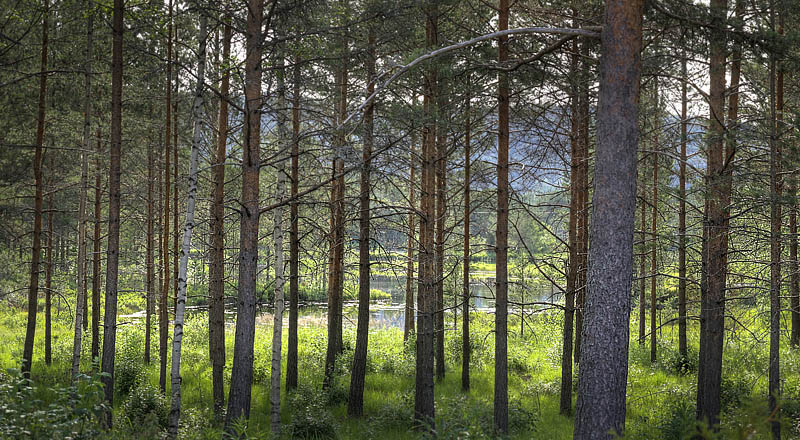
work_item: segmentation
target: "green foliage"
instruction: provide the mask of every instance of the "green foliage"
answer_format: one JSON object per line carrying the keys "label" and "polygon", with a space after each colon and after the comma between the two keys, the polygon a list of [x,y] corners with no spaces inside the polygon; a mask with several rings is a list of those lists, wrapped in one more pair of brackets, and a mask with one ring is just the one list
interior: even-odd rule
{"label": "green foliage", "polygon": [[115,384],[115,391],[121,395],[125,396],[138,386],[143,376],[143,358],[144,336],[143,332],[131,327],[123,327],[118,334],[114,374]]}
{"label": "green foliage", "polygon": [[167,428],[169,408],[169,404],[166,397],[155,387],[149,384],[140,384],[132,390],[122,405],[122,411],[132,433],[138,433],[147,432],[151,436],[158,433]]}
{"label": "green foliage", "polygon": [[302,386],[291,395],[290,404],[292,417],[287,429],[291,438],[306,439],[333,439],[337,438],[336,430],[338,425],[332,414],[326,405],[326,402],[330,403],[330,393],[322,392],[307,386]]}
{"label": "green foliage", "polygon": [[98,421],[107,407],[104,402],[103,387],[98,374],[92,376],[78,375],[72,385],[50,387],[38,386],[24,377],[19,370],[11,369],[5,374],[0,374],[0,437],[7,439],[89,439],[102,438],[102,432]]}

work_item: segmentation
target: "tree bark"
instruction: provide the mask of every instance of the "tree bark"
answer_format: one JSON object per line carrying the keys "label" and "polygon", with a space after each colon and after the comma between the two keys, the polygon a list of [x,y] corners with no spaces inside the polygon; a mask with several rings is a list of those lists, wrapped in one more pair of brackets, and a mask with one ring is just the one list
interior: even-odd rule
{"label": "tree bark", "polygon": [[415,191],[416,179],[415,172],[416,140],[412,135],[409,157],[409,202],[408,229],[406,282],[405,299],[404,332],[404,342],[408,341],[409,335],[415,332],[414,281],[414,253],[416,206],[416,196]]}
{"label": "tree bark", "polygon": [[46,72],[48,68],[48,30],[49,0],[44,0],[44,12],[42,20],[42,40],[38,107],[36,139],[33,168],[34,172],[35,193],[34,198],[34,220],[32,240],[32,253],[30,273],[30,280],[28,288],[28,304],[27,323],[21,366],[21,371],[26,378],[30,376],[34,345],[38,304],[38,297],[41,251],[42,205],[43,200],[42,163],[46,110],[47,78]]}
{"label": "tree bark", "polygon": [[97,158],[95,163],[94,204],[93,256],[92,303],[92,330],[91,353],[93,362],[99,358],[99,351],[100,337],[99,333],[100,311],[100,265],[101,207],[101,163],[99,158],[102,152],[102,144],[100,134],[100,130],[98,127],[96,137]]}
{"label": "tree bark", "polygon": [[185,223],[178,270],[177,306],[175,312],[173,339],[171,373],[171,406],[169,414],[169,420],[168,433],[170,438],[177,438],[181,407],[181,386],[182,380],[180,372],[183,329],[185,314],[188,265],[194,221],[198,176],[198,161],[202,138],[204,97],[203,96],[205,73],[207,38],[207,16],[201,12],[199,19],[199,41],[197,78],[192,115],[193,123],[193,137],[190,162]]}
{"label": "tree bark", "polygon": [[[361,173],[360,190],[359,253],[359,295],[357,326],[357,332],[348,403],[348,417],[360,417],[363,413],[363,398],[365,382],[368,343],[370,311],[369,307],[370,295],[370,206],[371,186],[370,181],[371,161],[374,142],[373,132],[374,124],[374,102],[366,107],[363,122],[363,148],[362,155],[363,165]],[[374,93],[376,54],[376,37],[374,28],[370,27],[368,32],[368,51],[366,63],[366,69],[367,95]]]}
{"label": "tree bark", "polygon": [[579,440],[592,439],[611,439],[613,430],[623,435],[625,419],[625,404],[628,364],[630,293],[632,285],[634,219],[636,199],[636,174],[638,138],[638,110],[641,63],[643,1],[608,0],[606,6],[601,57],[597,128],[598,147],[596,152],[595,179],[587,287],[579,379],[574,438]]}
{"label": "tree bark", "polygon": [[[84,81],[84,108],[83,145],[84,149],[81,153],[81,170],[80,187],[78,240],[77,289],[76,316],[74,330],[72,369],[72,378],[76,377],[79,372],[81,353],[82,334],[85,328],[87,300],[86,289],[86,243],[87,215],[86,211],[88,176],[88,154],[92,147],[91,142],[91,115],[92,109],[91,88],[93,42],[93,32],[94,10],[91,4],[87,0],[87,38],[86,55],[84,68],[85,72]],[[146,346],[149,350],[149,340],[146,340]],[[148,305],[149,303],[149,290],[148,292]],[[147,332],[149,336],[149,326]]]}
{"label": "tree bark", "polygon": [[447,179],[447,128],[445,124],[445,117],[448,101],[442,90],[442,83],[441,78],[437,86],[436,149],[436,193],[435,197],[436,203],[435,259],[436,277],[436,314],[435,318],[436,336],[436,348],[435,359],[436,377],[438,381],[443,381],[445,377],[444,319],[444,285],[445,239],[445,222],[447,210],[447,191],[446,187]]}
{"label": "tree bark", "polygon": [[[52,302],[52,283],[53,261],[53,218],[55,209],[53,205],[52,188],[47,201],[48,220],[47,223],[47,237],[45,263],[45,284],[44,288],[45,294],[45,364],[49,366],[52,362],[52,325],[51,320],[52,316],[51,312]],[[50,173],[54,169],[52,158],[49,162]],[[76,317],[82,310],[79,306],[79,300],[76,309]]]}
{"label": "tree bark", "polygon": [[215,156],[210,223],[211,237],[211,258],[209,270],[209,348],[212,367],[212,393],[214,404],[214,413],[217,420],[221,420],[225,403],[224,387],[225,345],[224,287],[225,273],[224,260],[225,256],[224,206],[225,190],[224,192],[226,151],[228,136],[228,105],[230,82],[230,71],[229,67],[232,33],[230,12],[226,12],[223,34],[223,62],[226,66],[222,73],[218,122],[218,132]]}
{"label": "tree bark", "polygon": [[[498,136],[497,159],[497,214],[496,237],[496,290],[495,313],[495,360],[494,395],[494,428],[497,433],[503,435],[508,433],[508,386],[507,353],[508,259],[509,185],[508,181],[509,129],[509,86],[507,73],[501,71],[498,75]],[[509,12],[509,0],[499,0],[499,21],[498,30],[508,30]],[[498,61],[501,65],[507,61],[509,53],[508,36],[499,37]]]}
{"label": "tree bark", "polygon": [[[418,268],[417,323],[414,421],[420,429],[435,433],[434,376],[434,315],[435,311],[434,235],[435,202],[434,198],[435,138],[435,106],[436,70],[429,65],[424,74],[423,110],[424,116],[421,169],[420,201],[421,205]],[[437,45],[438,9],[438,1],[423,5],[426,22],[426,49],[430,50]]]}
{"label": "tree bark", "polygon": [[164,202],[164,221],[162,229],[162,239],[163,255],[162,259],[163,273],[163,282],[159,306],[160,361],[159,380],[159,386],[162,393],[166,394],[168,334],[169,317],[167,304],[170,281],[169,237],[170,233],[170,202],[171,180],[170,171],[171,165],[170,146],[171,142],[172,82],[172,58],[173,42],[172,38],[173,18],[173,1],[169,0],[167,48],[167,68],[165,94],[166,94],[165,113],[164,190],[163,198]]}
{"label": "tree bark", "polygon": [[471,298],[470,289],[470,261],[471,257],[470,246],[471,196],[470,192],[471,180],[471,86],[468,76],[467,85],[467,97],[465,105],[465,143],[464,158],[465,162],[464,169],[464,228],[463,261],[462,316],[462,368],[461,385],[462,391],[470,391],[470,362],[471,354],[470,331],[470,302]]}
{"label": "tree bark", "polygon": [[226,419],[226,429],[230,429],[233,422],[241,418],[249,419],[253,370],[256,300],[256,283],[258,251],[258,230],[260,213],[259,204],[259,185],[261,109],[262,100],[261,92],[262,23],[264,0],[248,0],[245,70],[245,103],[244,143],[242,162],[242,182],[239,265],[237,313],[231,381]]}
{"label": "tree bark", "polygon": [[297,54],[294,59],[293,74],[292,121],[291,172],[290,194],[292,199],[290,207],[290,255],[289,304],[289,326],[287,360],[286,387],[287,391],[296,389],[298,385],[298,319],[299,297],[299,248],[300,244],[299,229],[299,201],[297,200],[299,188],[299,172],[301,81],[300,58]]}
{"label": "tree bark", "polygon": [[112,79],[111,134],[109,177],[109,200],[107,256],[103,346],[101,371],[108,374],[101,378],[105,386],[105,398],[108,404],[106,415],[107,427],[112,427],[112,419],[113,397],[116,326],[119,257],[121,170],[122,117],[123,59],[123,22],[124,4],[123,0],[114,0],[113,16]]}
{"label": "tree bark", "polygon": [[687,345],[687,310],[686,287],[687,276],[686,263],[686,169],[688,137],[687,133],[688,125],[688,108],[687,63],[685,50],[681,58],[681,111],[679,179],[679,217],[678,236],[679,240],[678,259],[679,270],[678,291],[678,313],[679,335],[679,353],[684,359],[688,356]]}
{"label": "tree bark", "polygon": [[721,406],[720,397],[724,324],[728,225],[726,209],[726,202],[729,198],[730,188],[729,176],[725,172],[725,160],[723,156],[725,128],[723,124],[724,120],[726,37],[724,30],[727,12],[727,0],[710,0],[712,30],[709,47],[710,59],[709,127],[708,131],[707,188],[708,215],[705,226],[708,239],[706,247],[706,293],[701,300],[701,330],[699,363],[702,367],[698,373],[697,418],[706,421],[712,426],[718,425]]}
{"label": "tree bark", "polygon": [[[659,144],[658,133],[661,121],[656,116],[653,127],[654,133],[654,147],[656,151],[652,152],[653,160],[653,179],[652,198],[651,231],[652,238],[651,247],[651,275],[650,279],[651,283],[650,296],[650,360],[653,365],[657,360],[657,287],[658,272],[657,259],[658,237],[657,225],[658,215],[658,154]],[[654,96],[655,105],[657,110],[659,103],[659,95],[657,86],[656,85]]]}

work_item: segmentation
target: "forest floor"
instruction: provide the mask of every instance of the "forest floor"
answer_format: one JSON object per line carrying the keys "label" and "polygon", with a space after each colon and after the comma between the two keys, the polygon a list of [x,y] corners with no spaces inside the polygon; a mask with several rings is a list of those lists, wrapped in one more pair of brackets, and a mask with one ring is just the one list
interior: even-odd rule
{"label": "forest floor", "polygon": [[[355,330],[347,326],[344,337],[345,351],[337,365],[336,382],[330,391],[320,391],[326,344],[324,325],[309,325],[299,330],[299,389],[288,395],[284,392],[282,406],[285,438],[395,439],[420,438],[412,427],[414,378],[414,342],[404,343],[401,329],[374,329],[370,331],[364,417],[353,421],[345,416]],[[681,439],[693,429],[694,421],[698,338],[694,324],[690,326],[688,359],[684,359],[677,353],[677,325],[666,324],[658,331],[658,361],[650,363],[649,339],[641,346],[636,338],[638,326],[634,320],[631,330],[626,439]],[[571,439],[573,419],[559,415],[560,369],[562,318],[558,312],[545,312],[530,317],[521,336],[518,317],[511,320],[509,344],[510,439]],[[766,315],[751,311],[738,313],[736,322],[731,319],[726,337],[722,390],[722,438],[767,438],[766,377],[768,354]],[[437,438],[491,438],[493,382],[493,316],[475,312],[471,322],[473,348],[470,392],[461,392],[461,337],[452,327],[452,319],[446,333],[447,374],[444,380],[436,383]],[[152,364],[144,365],[144,329],[142,323],[125,323],[118,329],[115,378],[114,432],[97,437],[128,438],[160,438],[165,425],[168,402],[159,392],[158,326],[153,326],[151,345]],[[47,413],[64,401],[61,390],[67,384],[72,350],[72,334],[70,318],[64,313],[53,321],[53,364],[45,366],[43,316],[39,318],[33,373],[34,386],[25,397],[8,385],[16,380],[13,371],[0,376],[0,425],[7,424],[2,437],[15,427],[29,429],[30,420],[8,409],[25,401],[26,411],[40,410],[40,417],[84,417]],[[213,418],[206,314],[196,313],[186,321],[183,350],[183,406],[181,439],[220,438],[221,433]],[[266,323],[257,328],[251,415],[245,438],[269,438],[268,394],[272,328]],[[800,438],[800,354],[788,347],[788,335],[782,335],[782,351],[784,438]],[[19,310],[0,311],[0,367],[18,369],[24,337],[25,315]],[[230,324],[226,336],[227,354],[226,393],[232,359],[233,328]],[[83,371],[91,371],[89,332],[83,341]],[[577,371],[572,381],[577,385]]]}

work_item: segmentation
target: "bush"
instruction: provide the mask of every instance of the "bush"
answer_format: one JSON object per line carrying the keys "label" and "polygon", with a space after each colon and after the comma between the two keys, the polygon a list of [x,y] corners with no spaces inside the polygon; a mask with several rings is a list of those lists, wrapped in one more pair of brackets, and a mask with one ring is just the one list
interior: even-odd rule
{"label": "bush", "polygon": [[127,420],[136,433],[145,431],[149,433],[157,433],[167,428],[169,409],[168,402],[165,396],[162,395],[158,389],[148,384],[143,384],[136,387],[129,395],[122,405],[124,415]]}
{"label": "bush", "polygon": [[103,433],[97,421],[107,408],[104,402],[104,393],[99,374],[91,376],[79,375],[71,386],[36,387],[33,382],[23,377],[19,370],[8,370],[8,374],[0,375],[0,438],[9,439],[27,439],[31,438],[54,439],[88,439],[101,438]]}
{"label": "bush", "polygon": [[337,424],[332,414],[324,404],[329,400],[327,396],[316,390],[309,387],[300,387],[290,396],[290,403],[292,419],[287,428],[290,438],[298,438],[331,439],[336,438],[336,430]]}
{"label": "bush", "polygon": [[143,358],[144,337],[143,333],[134,328],[126,328],[120,332],[117,346],[114,373],[115,390],[123,396],[127,395],[138,386],[143,376],[144,365]]}

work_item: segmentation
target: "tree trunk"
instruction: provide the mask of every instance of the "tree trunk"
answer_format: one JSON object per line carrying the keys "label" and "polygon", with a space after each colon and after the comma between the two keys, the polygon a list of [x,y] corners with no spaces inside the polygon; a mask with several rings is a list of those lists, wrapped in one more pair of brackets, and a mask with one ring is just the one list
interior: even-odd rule
{"label": "tree trunk", "polygon": [[[323,389],[327,389],[333,384],[336,359],[343,349],[342,339],[343,335],[342,327],[343,323],[342,309],[343,305],[344,259],[345,228],[344,223],[344,200],[345,190],[343,149],[346,142],[345,129],[341,126],[347,116],[348,60],[347,39],[342,37],[341,45],[342,53],[341,64],[336,75],[338,92],[336,102],[336,115],[335,120],[338,127],[335,136],[333,171],[335,182],[332,187],[332,202],[331,206],[332,222],[332,254],[331,281],[328,287],[328,341],[326,354],[325,373],[323,381]],[[347,8],[347,1],[343,0],[342,4]]]}
{"label": "tree trunk", "polygon": [[[273,232],[273,238],[275,249],[275,276],[273,330],[270,385],[270,416],[272,436],[281,437],[281,358],[283,313],[285,306],[284,288],[285,284],[283,248],[283,226],[284,208],[280,203],[284,202],[286,197],[286,176],[284,161],[280,160],[276,166],[277,182],[275,198],[279,205],[274,209]],[[280,60],[278,62],[277,78],[278,98],[278,113],[276,117],[278,126],[280,150],[278,154],[281,158],[287,149],[286,142],[290,139],[286,127],[286,123],[283,109],[286,107],[284,74],[284,62],[282,53],[279,51]]]}
{"label": "tree trunk", "polygon": [[163,273],[163,282],[159,306],[160,363],[159,378],[159,386],[162,393],[166,394],[168,331],[169,318],[167,301],[170,283],[169,254],[170,219],[170,197],[171,185],[170,168],[171,160],[170,153],[172,113],[172,39],[173,1],[169,0],[167,52],[167,79],[165,91],[166,96],[165,113],[164,188],[164,221],[162,229],[162,239],[163,255],[162,259]]}
{"label": "tree trunk", "polygon": [[414,248],[416,208],[416,196],[415,192],[416,178],[415,173],[416,139],[412,136],[409,158],[409,202],[408,229],[406,282],[405,299],[404,330],[404,343],[408,340],[410,334],[414,333],[415,329],[414,284],[413,282],[414,276]]}
{"label": "tree trunk", "polygon": [[[770,329],[768,383],[768,399],[769,413],[775,417],[771,422],[772,439],[781,439],[780,412],[778,401],[781,397],[780,360],[781,268],[781,246],[782,234],[781,201],[783,184],[781,158],[782,154],[779,135],[783,130],[783,91],[784,81],[782,68],[777,65],[776,55],[773,51],[770,55],[770,146]],[[775,30],[775,6],[773,5],[770,12],[771,28]],[[783,23],[778,24],[778,33],[783,34]]]}
{"label": "tree trunk", "polygon": [[688,121],[687,59],[684,51],[681,58],[681,117],[679,177],[679,217],[678,236],[679,240],[678,259],[679,270],[678,291],[678,313],[679,335],[679,353],[684,360],[687,356],[687,310],[686,287],[687,276],[686,263],[686,177],[687,146],[688,138],[687,132]]}
{"label": "tree trunk", "polygon": [[[52,283],[53,261],[52,249],[53,247],[53,218],[55,210],[53,204],[52,188],[47,201],[48,220],[47,225],[46,263],[45,264],[45,284],[44,288],[45,294],[45,364],[49,366],[52,362],[52,324],[51,320],[52,316],[51,312],[52,302]],[[76,316],[83,310],[76,305]],[[50,173],[53,169],[53,161],[49,160]]]}
{"label": "tree trunk", "polygon": [[594,194],[587,288],[580,367],[574,439],[612,439],[612,431],[622,434],[624,430],[628,358],[630,295],[632,284],[634,219],[636,199],[636,175],[638,136],[638,109],[641,62],[643,1],[609,0],[606,5],[600,72],[597,130],[598,147],[596,154]]}
{"label": "tree trunk", "polygon": [[[657,116],[653,127],[654,131],[654,141],[653,145],[656,151],[652,152],[653,158],[653,173],[652,204],[651,233],[652,237],[651,248],[651,257],[650,322],[650,358],[651,364],[655,363],[657,359],[657,281],[658,277],[657,260],[658,236],[657,226],[658,212],[658,170],[659,166],[658,162],[659,148],[658,132],[661,122]],[[659,103],[659,95],[657,86],[656,85],[654,96],[655,104],[657,110]]]}
{"label": "tree trunk", "polygon": [[300,244],[299,231],[299,201],[297,200],[299,188],[299,169],[301,82],[300,58],[297,54],[294,59],[293,76],[292,121],[291,170],[291,178],[290,189],[291,193],[290,216],[290,255],[289,306],[289,326],[287,360],[286,387],[287,391],[296,389],[298,385],[298,318],[299,296],[299,248]]}
{"label": "tree trunk", "polygon": [[[76,377],[79,372],[81,353],[82,334],[85,328],[86,316],[85,312],[87,299],[86,290],[86,241],[87,215],[86,211],[88,175],[88,156],[91,149],[91,115],[92,109],[91,86],[93,44],[93,32],[94,10],[92,4],[87,1],[87,40],[85,64],[84,91],[84,118],[83,137],[84,149],[81,154],[81,172],[80,187],[78,241],[77,290],[76,315],[74,333],[72,368],[72,378]],[[149,340],[146,340],[146,346],[149,350]]]}
{"label": "tree trunk", "polygon": [[445,241],[445,222],[447,210],[447,192],[446,188],[447,174],[447,129],[444,115],[447,110],[448,102],[443,92],[441,79],[437,87],[436,148],[436,207],[435,256],[436,278],[436,315],[435,319],[436,335],[436,348],[435,359],[436,377],[438,381],[443,381],[445,377],[444,319],[444,283]]}
{"label": "tree trunk", "polygon": [[[644,201],[644,194],[642,194],[641,213],[640,223],[641,251],[639,264],[640,288],[639,292],[638,329],[638,342],[641,347],[644,346],[646,335],[646,280],[647,276],[646,272],[647,248],[647,244],[648,240],[646,230],[646,209],[647,205]],[[644,192],[646,180],[642,179],[642,192]],[[644,158],[646,158],[646,153]]]}
{"label": "tree trunk", "polygon": [[464,158],[465,162],[464,169],[464,228],[463,261],[462,320],[462,368],[461,385],[462,391],[470,391],[470,362],[471,354],[470,331],[470,302],[471,298],[470,289],[470,231],[471,209],[470,191],[471,183],[471,95],[469,76],[467,82],[467,96],[465,108],[465,143]]}
{"label": "tree trunk", "polygon": [[227,66],[230,59],[232,32],[230,13],[226,12],[223,40],[222,57],[226,67],[222,73],[218,122],[218,131],[215,156],[210,223],[211,239],[211,258],[209,270],[209,348],[212,367],[212,393],[214,404],[214,413],[217,420],[221,420],[225,403],[224,388],[225,344],[224,287],[225,273],[224,261],[225,255],[224,214],[224,192],[226,151],[228,136],[228,106],[230,79],[230,70]]}
{"label": "tree trunk", "polygon": [[101,377],[105,387],[105,398],[108,404],[106,415],[108,428],[112,426],[113,397],[116,326],[119,257],[121,170],[122,116],[123,61],[123,19],[124,5],[123,0],[114,0],[113,17],[112,78],[111,135],[109,175],[109,200],[107,257],[103,347],[101,371],[108,375]]}
{"label": "tree trunk", "polygon": [[230,429],[233,422],[241,418],[249,418],[253,369],[256,300],[256,284],[258,249],[258,234],[260,213],[259,204],[259,181],[261,114],[260,110],[262,102],[261,91],[262,22],[264,0],[249,0],[248,4],[245,70],[245,100],[244,144],[242,162],[242,180],[240,242],[237,315],[234,346],[234,351],[228,407],[226,415],[226,429]]}
{"label": "tree trunk", "polygon": [[100,337],[99,333],[100,311],[100,255],[101,209],[101,163],[99,158],[102,152],[102,144],[100,136],[100,130],[98,127],[96,137],[97,158],[95,163],[94,204],[93,256],[92,303],[92,333],[91,350],[92,362],[99,358],[99,351]]}
{"label": "tree trunk", "polygon": [[730,183],[725,171],[725,159],[723,155],[725,128],[723,124],[724,118],[726,39],[726,33],[722,31],[725,25],[727,10],[727,0],[711,0],[710,6],[712,31],[709,45],[710,59],[709,127],[708,131],[707,186],[708,215],[705,227],[707,238],[706,274],[707,282],[705,298],[701,298],[701,330],[699,363],[702,367],[698,375],[697,418],[708,422],[710,426],[718,425],[721,406],[720,398],[724,325],[728,225],[726,205],[730,192]]}
{"label": "tree trunk", "polygon": [[[370,203],[371,189],[370,180],[371,162],[374,140],[373,134],[374,118],[374,100],[364,109],[363,128],[363,148],[362,155],[363,165],[361,173],[360,190],[359,253],[359,296],[357,332],[348,403],[348,416],[353,417],[360,417],[363,412],[363,399],[366,369],[370,312],[369,308],[370,294]],[[368,37],[368,51],[366,65],[367,96],[371,96],[375,89],[376,39],[374,27],[370,27]]]}
{"label": "tree trunk", "polygon": [[[494,428],[497,433],[503,435],[508,433],[508,382],[507,357],[508,257],[509,185],[508,181],[509,129],[509,84],[506,72],[499,72],[498,77],[498,136],[497,159],[497,214],[496,237],[496,291],[495,314],[495,360],[494,395]],[[499,0],[499,21],[498,30],[508,30],[509,10],[509,0]],[[501,65],[507,61],[509,53],[508,36],[498,38],[499,55],[498,60]]]}
{"label": "tree trunk", "polygon": [[36,324],[36,319],[38,304],[38,296],[41,250],[42,208],[43,196],[43,187],[41,166],[42,162],[46,109],[47,79],[46,72],[48,68],[48,28],[49,0],[44,0],[44,12],[42,20],[42,39],[39,96],[38,104],[36,141],[33,166],[34,172],[35,193],[34,198],[34,217],[32,251],[30,278],[28,289],[28,306],[27,323],[21,367],[21,371],[25,377],[29,377],[32,363]]}
{"label": "tree trunk", "polygon": [[181,407],[181,353],[186,301],[188,262],[191,249],[191,240],[194,227],[194,215],[196,199],[198,176],[198,159],[202,140],[202,132],[204,116],[203,111],[204,101],[203,94],[205,75],[207,32],[207,16],[201,12],[199,19],[199,41],[197,79],[192,115],[193,123],[193,137],[190,162],[185,223],[181,248],[178,275],[177,303],[173,334],[172,360],[171,369],[171,406],[169,414],[169,438],[177,438]]}
{"label": "tree trunk", "polygon": [[579,72],[578,91],[578,150],[578,177],[577,181],[580,190],[577,194],[578,198],[578,204],[576,224],[576,239],[578,263],[576,269],[575,292],[575,341],[573,353],[573,359],[576,364],[580,361],[581,337],[583,324],[586,284],[588,248],[589,188],[589,145],[590,105],[590,84],[592,80],[589,74],[590,67],[589,54],[590,39],[584,38],[580,45],[581,61]]}
{"label": "tree trunk", "polygon": [[[418,428],[435,433],[434,380],[434,318],[435,308],[434,291],[435,281],[433,243],[435,206],[434,195],[435,140],[434,105],[436,82],[436,69],[429,65],[424,74],[424,88],[423,105],[424,121],[422,138],[421,183],[420,190],[421,206],[418,269],[417,316],[416,364],[415,375],[415,397],[414,420]],[[423,11],[426,17],[426,50],[431,50],[437,45],[438,9],[438,2],[423,5]]]}

